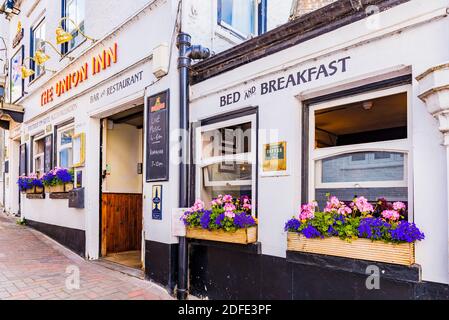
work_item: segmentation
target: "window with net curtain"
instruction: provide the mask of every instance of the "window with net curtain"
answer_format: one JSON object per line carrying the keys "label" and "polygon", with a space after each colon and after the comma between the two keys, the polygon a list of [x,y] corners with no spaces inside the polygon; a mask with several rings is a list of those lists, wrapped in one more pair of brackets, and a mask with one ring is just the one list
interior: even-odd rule
{"label": "window with net curtain", "polygon": [[392,201],[409,202],[408,188],[409,176],[408,172],[409,162],[408,123],[408,92],[404,92],[328,108],[321,106],[313,111],[313,128],[314,134],[311,155],[313,165],[314,185],[314,194],[321,207],[325,206],[328,193],[334,195],[343,201],[350,201],[357,196],[366,196],[371,203],[383,198]]}
{"label": "window with net curtain", "polygon": [[200,195],[201,199],[208,203],[219,195],[231,195],[235,198],[246,196],[253,200],[253,187],[255,179],[253,144],[252,132],[253,126],[252,121],[238,124],[220,127],[209,128],[202,130],[200,143],[198,146],[201,151],[199,167],[200,181]]}

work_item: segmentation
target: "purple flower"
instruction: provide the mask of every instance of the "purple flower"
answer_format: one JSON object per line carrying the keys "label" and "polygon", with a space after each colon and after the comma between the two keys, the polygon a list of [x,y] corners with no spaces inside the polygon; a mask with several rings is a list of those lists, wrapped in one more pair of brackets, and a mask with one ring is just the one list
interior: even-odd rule
{"label": "purple flower", "polygon": [[310,225],[309,226],[305,228],[302,232],[302,233],[307,239],[320,238],[324,238],[318,230],[314,227]]}
{"label": "purple flower", "polygon": [[301,222],[297,219],[290,219],[286,224],[284,230],[287,232],[297,232],[301,225]]}
{"label": "purple flower", "polygon": [[361,220],[360,225],[358,228],[359,236],[361,238],[369,239],[374,240],[380,240],[384,238],[387,231],[391,228],[390,224],[379,218],[366,218]]}
{"label": "purple flower", "polygon": [[414,243],[412,242],[420,241],[425,239],[425,235],[418,229],[414,223],[410,223],[406,221],[403,221],[398,224],[397,228],[393,229],[390,230],[390,234],[393,240],[399,242]]}
{"label": "purple flower", "polygon": [[201,227],[204,229],[209,229],[210,222],[211,220],[211,216],[212,212],[210,211],[204,211],[204,212],[201,217],[200,220]]}
{"label": "purple flower", "polygon": [[223,222],[225,218],[225,214],[223,213],[224,214],[220,214],[216,219],[215,224],[221,227]]}
{"label": "purple flower", "polygon": [[255,226],[257,224],[252,216],[245,213],[240,213],[242,214],[236,214],[235,218],[234,219],[234,224],[238,229],[242,229]]}

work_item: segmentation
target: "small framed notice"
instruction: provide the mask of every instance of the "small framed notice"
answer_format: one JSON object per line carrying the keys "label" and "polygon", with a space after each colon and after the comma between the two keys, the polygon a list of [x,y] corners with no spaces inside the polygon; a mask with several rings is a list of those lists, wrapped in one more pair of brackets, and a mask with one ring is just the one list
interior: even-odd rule
{"label": "small framed notice", "polygon": [[188,209],[186,208],[176,208],[172,210],[172,236],[175,237],[185,237],[186,235],[186,227],[183,221],[181,220],[184,214]]}
{"label": "small framed notice", "polygon": [[152,219],[155,220],[162,220],[163,216],[162,215],[162,186],[160,185],[156,185],[152,187]]}
{"label": "small framed notice", "polygon": [[84,167],[85,163],[85,133],[81,133],[76,135],[73,137],[73,167],[77,168],[82,167]]}
{"label": "small framed notice", "polygon": [[273,143],[264,145],[263,166],[263,173],[271,173],[275,172],[279,173],[287,171],[287,142],[283,142]]}

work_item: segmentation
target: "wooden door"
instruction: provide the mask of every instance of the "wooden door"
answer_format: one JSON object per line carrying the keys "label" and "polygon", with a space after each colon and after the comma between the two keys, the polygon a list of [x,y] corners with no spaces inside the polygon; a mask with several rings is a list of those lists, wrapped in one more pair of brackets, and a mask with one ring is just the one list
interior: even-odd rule
{"label": "wooden door", "polygon": [[108,193],[102,193],[102,255],[105,256],[108,254],[130,251],[141,250],[142,240],[142,227],[143,216],[142,204],[143,198],[141,194],[130,194]]}

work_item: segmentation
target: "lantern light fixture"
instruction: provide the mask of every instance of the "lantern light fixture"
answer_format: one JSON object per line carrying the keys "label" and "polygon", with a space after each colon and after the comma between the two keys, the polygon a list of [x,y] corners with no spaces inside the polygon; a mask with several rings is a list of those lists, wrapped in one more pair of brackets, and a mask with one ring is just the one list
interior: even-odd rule
{"label": "lantern light fixture", "polygon": [[62,26],[62,22],[64,21],[68,21],[72,23],[75,27],[76,30],[85,38],[93,42],[94,43],[98,41],[88,36],[84,33],[83,32],[78,24],[72,19],[68,17],[64,17],[59,20],[59,25],[56,30],[56,41],[58,45],[70,42],[74,38],[72,34],[66,31]]}

